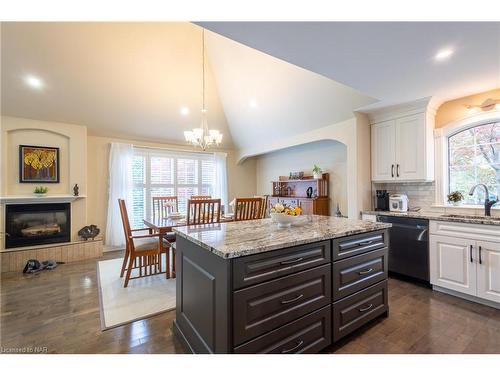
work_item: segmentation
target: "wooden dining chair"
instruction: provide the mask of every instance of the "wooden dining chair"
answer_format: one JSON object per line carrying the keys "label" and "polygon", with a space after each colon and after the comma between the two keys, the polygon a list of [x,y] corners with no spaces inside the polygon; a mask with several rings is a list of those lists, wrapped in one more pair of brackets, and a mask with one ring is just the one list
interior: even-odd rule
{"label": "wooden dining chair", "polygon": [[255,197],[253,198],[236,198],[234,208],[235,206],[234,219],[236,221],[251,220],[256,219],[260,219],[262,215],[262,207],[263,201],[261,197]]}
{"label": "wooden dining chair", "polygon": [[[124,286],[126,288],[130,280],[158,274],[165,273],[168,279],[170,276],[170,268],[169,251],[171,246],[168,241],[164,240],[162,234],[158,233],[150,233],[142,235],[134,235],[133,232],[145,231],[149,231],[149,228],[135,229],[131,229],[126,206],[124,199],[118,199],[123,227],[126,241],[126,247],[125,256],[122,265],[120,277],[126,272]],[[162,254],[166,253],[166,269],[162,272]],[[135,268],[138,272],[138,276],[131,277],[131,273]],[[135,240],[144,240],[143,243],[136,245]]]}
{"label": "wooden dining chair", "polygon": [[213,223],[220,223],[221,207],[221,199],[189,199],[187,209],[187,225],[191,225]]}
{"label": "wooden dining chair", "polygon": [[254,198],[261,198],[262,200],[261,211],[260,218],[262,219],[267,217],[267,213],[269,202],[269,195],[264,195],[260,196],[254,196]]}
{"label": "wooden dining chair", "polygon": [[160,218],[166,218],[172,212],[178,212],[178,200],[177,196],[160,196],[156,197],[152,197],[152,202],[153,220]]}
{"label": "wooden dining chair", "polygon": [[[171,212],[178,212],[178,200],[177,196],[165,196],[161,197],[152,197],[153,222],[160,219],[167,218]],[[173,232],[169,232],[164,234],[164,238],[171,243],[176,242],[176,234]]]}
{"label": "wooden dining chair", "polygon": [[209,195],[194,195],[189,198],[192,200],[205,200],[213,198]]}

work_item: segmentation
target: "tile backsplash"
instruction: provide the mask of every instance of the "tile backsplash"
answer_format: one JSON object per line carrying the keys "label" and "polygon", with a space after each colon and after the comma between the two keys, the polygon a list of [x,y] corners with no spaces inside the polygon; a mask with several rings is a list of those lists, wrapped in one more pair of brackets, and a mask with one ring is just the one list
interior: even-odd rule
{"label": "tile backsplash", "polygon": [[375,190],[386,190],[390,193],[399,194],[406,194],[409,199],[409,208],[419,207],[424,210],[429,209],[434,204],[435,198],[435,182],[412,182],[410,183],[373,183],[373,198],[375,195]]}
{"label": "tile backsplash", "polygon": [[[372,202],[375,202],[375,190],[386,190],[390,193],[399,194],[406,194],[409,199],[409,208],[412,209],[420,207],[422,211],[441,212],[439,213],[453,214],[484,215],[484,209],[482,206],[474,207],[456,207],[447,205],[443,206],[435,206],[435,182],[409,182],[407,183],[372,183],[372,191],[373,197]],[[500,217],[500,203],[492,207],[491,215],[495,217]]]}

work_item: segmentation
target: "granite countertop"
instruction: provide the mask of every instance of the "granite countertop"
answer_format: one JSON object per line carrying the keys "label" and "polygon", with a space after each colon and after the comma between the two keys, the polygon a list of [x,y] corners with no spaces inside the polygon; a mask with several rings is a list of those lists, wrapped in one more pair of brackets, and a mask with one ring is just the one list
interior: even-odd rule
{"label": "granite countertop", "polygon": [[421,211],[416,212],[416,211],[399,212],[387,211],[362,211],[362,214],[379,215],[400,217],[404,217],[443,221],[456,222],[472,224],[500,225],[500,217],[490,217],[475,215],[462,215],[458,214],[454,215],[437,212]]}
{"label": "granite countertop", "polygon": [[297,222],[293,224],[291,228],[280,228],[270,219],[264,219],[214,224],[210,224],[173,228],[177,235],[187,239],[223,258],[234,258],[293,246],[362,233],[388,228],[392,225],[385,223],[374,223],[369,221],[355,220],[334,217],[314,215],[297,217]]}

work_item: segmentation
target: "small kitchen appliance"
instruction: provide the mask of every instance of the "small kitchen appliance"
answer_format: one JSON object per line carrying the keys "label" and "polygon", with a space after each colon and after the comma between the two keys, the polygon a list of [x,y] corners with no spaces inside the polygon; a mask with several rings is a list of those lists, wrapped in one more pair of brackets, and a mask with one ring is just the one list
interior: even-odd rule
{"label": "small kitchen appliance", "polygon": [[389,193],[385,190],[376,190],[375,205],[375,210],[378,211],[388,211],[389,209]]}
{"label": "small kitchen appliance", "polygon": [[389,198],[389,207],[390,211],[403,212],[409,211],[408,210],[408,199],[407,195],[403,194],[391,194]]}

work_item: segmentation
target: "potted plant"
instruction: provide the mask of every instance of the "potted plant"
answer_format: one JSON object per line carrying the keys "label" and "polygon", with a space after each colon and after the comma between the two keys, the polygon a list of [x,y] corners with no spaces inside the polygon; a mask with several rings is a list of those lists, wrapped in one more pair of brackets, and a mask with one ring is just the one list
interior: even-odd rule
{"label": "potted plant", "polygon": [[37,186],[36,188],[35,186],[34,193],[35,195],[41,197],[46,195],[48,191],[48,188],[43,186]]}
{"label": "potted plant", "polygon": [[322,170],[319,166],[315,164],[313,168],[313,178],[317,179],[321,179],[322,177]]}
{"label": "potted plant", "polygon": [[453,204],[454,206],[458,206],[459,204],[464,198],[461,192],[457,191],[453,191],[455,192],[450,192],[447,196],[448,202]]}

